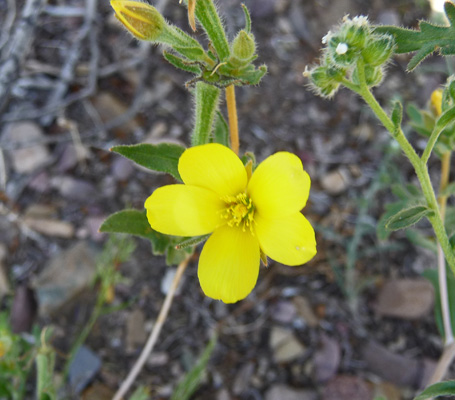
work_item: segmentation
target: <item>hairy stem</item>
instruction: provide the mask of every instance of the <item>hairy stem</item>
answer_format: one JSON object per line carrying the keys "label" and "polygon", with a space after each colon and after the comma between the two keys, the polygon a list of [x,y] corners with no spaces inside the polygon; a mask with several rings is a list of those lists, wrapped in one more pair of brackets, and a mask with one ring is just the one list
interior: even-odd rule
{"label": "hairy stem", "polygon": [[235,85],[231,85],[226,88],[226,96],[228,115],[230,135],[231,148],[238,156],[239,152],[239,142],[238,121],[236,104],[235,89]]}
{"label": "hairy stem", "polygon": [[161,330],[167,318],[174,296],[184,272],[190,260],[191,256],[190,256],[180,263],[178,267],[170,288],[167,294],[155,324],[147,342],[141,354],[126,378],[123,382],[113,398],[113,400],[121,400],[130,388],[141,371],[146,361],[155,345]]}

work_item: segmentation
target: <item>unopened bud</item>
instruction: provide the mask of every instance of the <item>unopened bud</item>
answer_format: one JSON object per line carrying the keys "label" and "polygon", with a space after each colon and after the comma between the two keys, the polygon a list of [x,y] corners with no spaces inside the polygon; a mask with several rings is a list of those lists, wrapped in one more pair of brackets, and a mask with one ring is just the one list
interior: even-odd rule
{"label": "unopened bud", "polygon": [[166,23],[163,17],[156,8],[146,3],[137,1],[121,0],[111,0],[110,4],[113,8],[115,10],[117,19],[121,22],[132,35],[141,40],[156,41],[166,27]]}
{"label": "unopened bud", "polygon": [[441,89],[437,89],[431,94],[430,105],[430,107],[436,117],[440,116],[442,112],[442,106],[443,90]]}
{"label": "unopened bud", "polygon": [[366,44],[362,52],[362,56],[366,64],[370,65],[374,67],[379,66],[387,62],[393,53],[394,45],[393,37],[389,35],[372,35]]}
{"label": "unopened bud", "polygon": [[315,68],[312,70],[304,72],[304,76],[308,77],[313,85],[317,92],[323,96],[329,97],[333,95],[337,91],[339,87],[339,83],[336,77],[335,69],[328,67],[324,66],[320,66]]}
{"label": "unopened bud", "polygon": [[231,57],[230,62],[236,66],[245,65],[250,62],[256,51],[256,46],[255,42],[254,37],[251,33],[247,33],[245,30],[241,30],[233,40],[231,49],[232,53]]}
{"label": "unopened bud", "polygon": [[369,35],[370,31],[367,18],[365,17],[356,17],[352,20],[350,20],[343,24],[342,28],[341,28],[344,39],[349,45],[357,48],[362,49]]}
{"label": "unopened bud", "polygon": [[[375,67],[367,65],[364,67],[365,81],[368,87],[372,87],[376,86],[380,84],[383,78],[383,69],[380,67]],[[358,75],[358,70],[356,67],[352,75],[352,80],[355,84],[359,85],[360,83]]]}
{"label": "unopened bud", "polygon": [[328,54],[330,58],[336,66],[341,67],[348,67],[352,65],[357,61],[359,53],[357,49],[345,41],[340,36],[336,35],[331,37],[328,42]]}

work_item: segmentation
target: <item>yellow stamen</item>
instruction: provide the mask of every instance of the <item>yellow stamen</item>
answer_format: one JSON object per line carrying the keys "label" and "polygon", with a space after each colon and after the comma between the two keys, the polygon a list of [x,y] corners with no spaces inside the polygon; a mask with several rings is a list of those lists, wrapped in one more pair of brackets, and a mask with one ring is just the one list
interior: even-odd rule
{"label": "yellow stamen", "polygon": [[255,210],[254,206],[251,199],[244,193],[241,193],[236,196],[228,196],[223,199],[227,204],[227,208],[223,211],[222,217],[228,220],[227,224],[231,227],[240,227],[241,225],[243,231],[246,231],[246,227],[250,229],[251,233],[253,233],[254,210]]}

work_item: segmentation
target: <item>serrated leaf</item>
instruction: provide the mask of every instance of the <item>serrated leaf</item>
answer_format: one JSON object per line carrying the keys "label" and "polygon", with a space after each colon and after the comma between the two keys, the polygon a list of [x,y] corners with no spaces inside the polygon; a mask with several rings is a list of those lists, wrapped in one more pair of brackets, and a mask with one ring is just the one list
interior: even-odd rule
{"label": "serrated leaf", "polygon": [[217,110],[214,129],[213,136],[213,142],[221,144],[227,147],[231,147],[230,146],[229,127],[225,119],[222,114],[218,111]]}
{"label": "serrated leaf", "polygon": [[425,400],[430,399],[434,397],[448,395],[455,395],[455,381],[451,381],[438,382],[426,388],[421,394],[414,398],[414,400]]}
{"label": "serrated leaf", "polygon": [[202,72],[201,68],[197,65],[191,62],[189,62],[180,57],[177,56],[169,52],[165,51],[163,53],[164,58],[171,64],[176,68],[180,69],[185,71],[196,75],[200,75]]}
{"label": "serrated leaf", "polygon": [[156,145],[148,144],[114,146],[111,150],[131,160],[144,167],[155,171],[168,173],[178,180],[181,181],[180,175],[178,171],[178,161],[185,148],[179,145],[170,143],[161,143]]}
{"label": "serrated leaf", "polygon": [[425,205],[417,205],[405,208],[404,208],[399,211],[395,214],[389,218],[385,224],[385,227],[390,230],[397,230],[406,228],[415,224],[419,221],[426,216],[431,216],[435,213]]}
{"label": "serrated leaf", "polygon": [[419,26],[420,30],[416,30],[401,28],[394,26],[379,26],[375,28],[375,33],[383,33],[390,34],[394,36],[396,46],[395,53],[407,53],[417,51],[409,63],[407,69],[410,71],[417,67],[421,61],[434,52],[439,50],[441,54],[448,55],[453,55],[455,50],[453,40],[455,36],[455,20],[453,17],[455,7],[452,3],[446,2],[445,8],[446,14],[450,22],[450,26],[440,26],[431,24],[425,21],[420,21]]}
{"label": "serrated leaf", "polygon": [[211,355],[215,347],[217,340],[217,336],[213,335],[199,359],[194,367],[185,375],[184,379],[180,382],[175,390],[172,395],[171,400],[189,400],[192,395],[197,389],[201,381],[203,374],[206,369]]}
{"label": "serrated leaf", "polygon": [[402,104],[398,101],[396,101],[393,106],[392,112],[391,115],[391,119],[395,127],[397,128],[401,127],[402,120],[403,114],[403,108]]}
{"label": "serrated leaf", "polygon": [[[441,337],[445,338],[444,326],[443,322],[439,283],[438,272],[436,269],[429,269],[424,271],[422,275],[427,279],[428,279],[433,286],[435,291],[435,298],[434,311],[436,324]],[[449,312],[451,321],[452,331],[455,331],[455,307],[453,306],[455,299],[455,278],[451,271],[447,269],[447,287],[449,308]]]}
{"label": "serrated leaf", "polygon": [[109,216],[102,224],[99,230],[106,233],[124,233],[129,234],[147,239],[152,242],[153,250],[154,254],[157,255],[164,254],[170,243],[171,237],[162,234],[153,230],[148,222],[145,211],[132,210],[123,210]]}

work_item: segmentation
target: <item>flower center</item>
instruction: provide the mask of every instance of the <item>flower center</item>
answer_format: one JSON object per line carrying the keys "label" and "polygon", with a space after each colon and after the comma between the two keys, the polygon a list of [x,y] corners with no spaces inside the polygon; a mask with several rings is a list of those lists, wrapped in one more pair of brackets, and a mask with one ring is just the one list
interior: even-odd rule
{"label": "flower center", "polygon": [[236,196],[226,196],[223,200],[227,203],[227,207],[222,211],[222,217],[228,220],[227,224],[232,227],[236,226],[237,227],[241,227],[244,232],[248,227],[253,234],[253,229],[252,225],[254,218],[254,213],[255,209],[254,205],[249,197],[245,193],[241,193]]}

